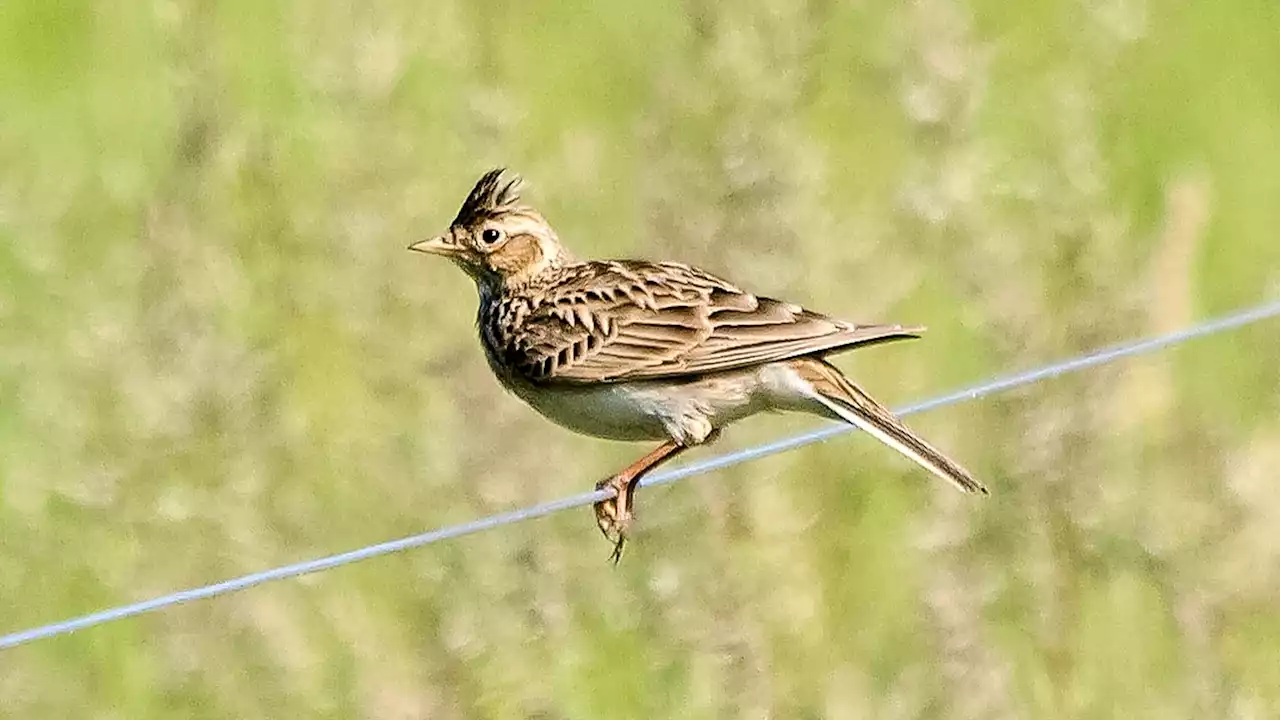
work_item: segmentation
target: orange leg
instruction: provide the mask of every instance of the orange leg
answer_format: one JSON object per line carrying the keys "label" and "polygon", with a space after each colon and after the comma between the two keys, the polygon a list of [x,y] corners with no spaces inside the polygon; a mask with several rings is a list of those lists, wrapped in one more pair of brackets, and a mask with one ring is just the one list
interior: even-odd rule
{"label": "orange leg", "polygon": [[616,494],[595,504],[594,509],[598,526],[607,539],[614,541],[615,545],[611,560],[616,564],[620,559],[631,519],[635,492],[639,482],[649,471],[688,448],[671,440],[667,441],[617,474],[598,483],[596,489],[613,488]]}

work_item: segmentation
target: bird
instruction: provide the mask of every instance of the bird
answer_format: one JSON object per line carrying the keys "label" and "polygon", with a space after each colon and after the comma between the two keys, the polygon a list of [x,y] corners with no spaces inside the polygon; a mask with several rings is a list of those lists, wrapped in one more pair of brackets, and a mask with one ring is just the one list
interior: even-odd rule
{"label": "bird", "polygon": [[445,233],[411,243],[408,249],[448,258],[472,279],[478,294],[477,329],[487,363],[501,385],[552,422],[580,434],[613,440],[657,442],[655,449],[595,486],[611,492],[593,506],[597,527],[613,544],[612,561],[617,564],[630,531],[637,485],[646,474],[690,448],[713,442],[727,425],[765,411],[803,412],[856,426],[965,493],[989,492],[970,472],[928,443],[826,359],[831,353],[919,337],[924,327],[893,324],[861,324],[835,319],[788,302],[754,294],[714,274],[683,263],[636,260],[583,260],[571,253],[542,214],[520,200],[521,178],[495,167],[478,179]]}

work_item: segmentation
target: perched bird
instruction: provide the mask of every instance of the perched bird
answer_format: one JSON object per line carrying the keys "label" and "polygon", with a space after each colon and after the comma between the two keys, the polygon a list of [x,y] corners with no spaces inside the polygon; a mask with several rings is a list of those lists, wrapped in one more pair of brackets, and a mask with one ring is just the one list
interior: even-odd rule
{"label": "perched bird", "polygon": [[520,202],[518,176],[506,180],[497,168],[480,177],[445,234],[413,243],[409,249],[448,257],[474,280],[479,296],[477,323],[487,362],[501,384],[553,422],[585,435],[627,441],[662,441],[657,448],[596,487],[614,489],[615,495],[594,505],[598,526],[614,544],[613,561],[619,560],[630,524],[636,487],[643,475],[687,448],[714,440],[726,425],[762,411],[801,411],[855,425],[965,492],[988,492],[969,472],[933,447],[824,359],[830,353],[917,336],[924,328],[895,325],[862,325],[833,319],[790,303],[751,294],[714,275],[681,263],[628,260],[586,261],[573,257],[541,214]]}

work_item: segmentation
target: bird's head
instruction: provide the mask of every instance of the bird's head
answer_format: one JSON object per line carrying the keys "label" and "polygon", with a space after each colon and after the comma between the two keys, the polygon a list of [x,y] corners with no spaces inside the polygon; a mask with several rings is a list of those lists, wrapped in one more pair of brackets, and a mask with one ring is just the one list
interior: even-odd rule
{"label": "bird's head", "polygon": [[519,285],[535,280],[543,273],[572,261],[548,222],[533,208],[520,204],[518,175],[505,180],[502,168],[484,173],[467,197],[446,233],[413,243],[408,249],[447,257],[469,274],[477,284],[491,289],[507,285]]}

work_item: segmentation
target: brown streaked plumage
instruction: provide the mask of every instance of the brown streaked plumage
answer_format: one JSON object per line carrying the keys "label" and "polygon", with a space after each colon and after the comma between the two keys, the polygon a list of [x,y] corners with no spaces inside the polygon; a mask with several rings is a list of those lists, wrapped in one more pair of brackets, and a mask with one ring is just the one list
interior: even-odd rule
{"label": "brown streaked plumage", "polygon": [[616,536],[614,560],[619,559],[630,520],[635,486],[646,473],[688,447],[712,441],[724,426],[761,411],[803,411],[855,425],[966,492],[987,492],[970,474],[913,432],[822,357],[843,350],[918,336],[924,328],[895,325],[862,325],[836,320],[789,303],[752,294],[702,270],[675,262],[579,261],[569,253],[540,213],[520,203],[518,178],[504,181],[502,170],[492,170],[479,179],[446,234],[412,244],[409,248],[449,257],[474,279],[480,296],[477,322],[488,362],[501,383],[549,419],[583,434],[613,439],[663,441],[656,450],[597,486],[616,489],[616,496],[596,505],[597,522],[606,536]]}

